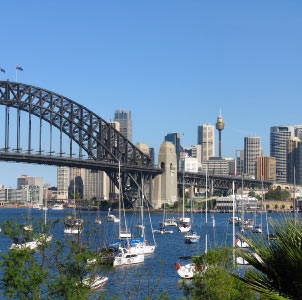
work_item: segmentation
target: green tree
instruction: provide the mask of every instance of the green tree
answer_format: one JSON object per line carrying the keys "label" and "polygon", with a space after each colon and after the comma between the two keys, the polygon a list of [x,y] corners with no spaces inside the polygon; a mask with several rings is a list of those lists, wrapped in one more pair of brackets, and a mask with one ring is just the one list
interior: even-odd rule
{"label": "green tree", "polygon": [[43,221],[33,225],[33,231],[28,231],[24,230],[24,224],[18,224],[15,219],[11,221],[4,221],[1,227],[5,235],[22,244],[31,240],[37,240],[41,241],[37,250],[31,250],[25,247],[20,249],[10,250],[6,253],[2,254],[1,268],[4,273],[3,278],[3,285],[6,297],[17,299],[47,299],[82,300],[89,299],[90,288],[82,282],[88,276],[93,279],[99,266],[96,264],[87,264],[87,259],[98,259],[97,253],[92,251],[89,243],[84,243],[80,234],[71,239],[57,240],[52,243],[47,243],[44,237],[49,236],[50,226],[43,225]]}
{"label": "green tree", "polygon": [[225,247],[221,249],[217,248],[211,250],[206,253],[192,259],[197,266],[205,265],[206,269],[202,274],[196,273],[190,286],[183,285],[187,299],[198,300],[256,300],[256,293],[249,289],[238,279],[231,275],[235,272],[232,253],[230,248]]}
{"label": "green tree", "polygon": [[237,250],[238,254],[249,262],[254,269],[248,271],[242,276],[235,276],[245,283],[252,289],[259,292],[268,299],[274,299],[278,300],[285,299],[299,300],[302,299],[301,289],[302,285],[302,249],[301,245],[302,237],[302,224],[292,219],[283,219],[280,221],[272,224],[276,239],[272,241],[267,240],[261,236],[255,236],[251,239],[244,239],[256,253],[255,255],[241,250]]}

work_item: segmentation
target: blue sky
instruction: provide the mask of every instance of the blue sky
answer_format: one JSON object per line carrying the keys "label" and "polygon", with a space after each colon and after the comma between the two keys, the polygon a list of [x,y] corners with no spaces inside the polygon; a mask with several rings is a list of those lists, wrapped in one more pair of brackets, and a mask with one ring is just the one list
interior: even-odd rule
{"label": "blue sky", "polygon": [[[269,126],[285,124],[301,124],[302,16],[302,1],[261,0],[246,1],[150,0],[37,1],[11,1],[2,2],[0,23],[2,28],[0,54],[0,66],[6,70],[6,74],[0,73],[0,78],[15,80],[15,65],[20,64],[25,72],[20,72],[18,81],[52,90],[83,104],[107,120],[112,119],[114,110],[119,108],[132,110],[134,142],[140,141],[158,149],[167,132],[184,132],[184,145],[189,146],[197,143],[197,126],[204,123],[215,123],[221,106],[226,128],[223,133],[223,156],[233,157],[235,149],[242,149],[244,136],[261,135],[265,154],[269,154]],[[17,176],[24,173],[37,176],[44,176],[47,183],[56,184],[56,168],[21,164],[10,164],[2,162],[0,175],[0,183],[15,186]]]}

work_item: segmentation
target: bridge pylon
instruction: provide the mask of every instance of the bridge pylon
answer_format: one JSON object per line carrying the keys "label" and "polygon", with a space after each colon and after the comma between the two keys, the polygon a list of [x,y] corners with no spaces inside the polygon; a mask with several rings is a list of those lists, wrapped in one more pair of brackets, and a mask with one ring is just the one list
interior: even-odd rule
{"label": "bridge pylon", "polygon": [[153,183],[152,202],[154,208],[160,208],[163,203],[174,204],[177,200],[177,159],[175,147],[173,143],[169,142],[163,142],[161,145],[158,157],[158,167],[165,171],[156,177],[155,178]]}

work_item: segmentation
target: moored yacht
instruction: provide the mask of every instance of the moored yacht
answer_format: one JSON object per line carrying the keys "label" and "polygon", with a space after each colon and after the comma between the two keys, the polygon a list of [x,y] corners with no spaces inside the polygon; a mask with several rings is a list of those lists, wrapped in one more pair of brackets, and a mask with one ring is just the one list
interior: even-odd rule
{"label": "moored yacht", "polygon": [[179,232],[189,232],[191,229],[190,218],[187,218],[184,217],[180,218],[180,219],[178,228]]}
{"label": "moored yacht", "polygon": [[63,210],[64,208],[63,204],[54,204],[52,208],[50,209],[55,210]]}
{"label": "moored yacht", "polygon": [[195,244],[199,242],[200,238],[200,236],[195,232],[189,231],[191,232],[188,232],[185,236],[185,243],[191,244]]}
{"label": "moored yacht", "polygon": [[113,262],[113,266],[118,266],[135,264],[144,262],[144,256],[145,255],[141,254],[130,253],[129,249],[128,249],[120,247],[119,248],[118,254],[115,257]]}

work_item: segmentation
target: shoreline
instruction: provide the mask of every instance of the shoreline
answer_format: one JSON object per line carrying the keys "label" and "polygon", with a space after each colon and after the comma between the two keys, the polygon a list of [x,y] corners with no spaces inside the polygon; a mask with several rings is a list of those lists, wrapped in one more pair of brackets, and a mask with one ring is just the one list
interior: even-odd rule
{"label": "shoreline", "polygon": [[[0,206],[0,209],[13,209],[28,208],[28,206],[23,206],[9,205],[7,206]],[[232,210],[226,210],[222,211],[216,210],[208,210],[208,213],[223,214],[228,214],[232,213]],[[293,213],[293,211],[281,209],[272,210],[268,210],[267,213]],[[150,213],[162,213],[164,209],[149,209]],[[131,212],[136,213],[140,212],[140,209],[125,209],[126,212]],[[182,212],[175,210],[169,210],[165,212],[168,213],[172,213],[176,214],[178,213],[180,214]],[[193,214],[205,213],[205,210],[193,210]],[[97,208],[90,209],[88,208],[81,208],[81,210],[86,211],[97,211]],[[247,211],[244,213],[253,213],[256,211]],[[101,209],[100,211],[104,212],[108,212],[108,210]],[[265,211],[257,211],[257,213],[265,213]],[[113,209],[110,211],[118,211],[117,209]],[[190,210],[187,210],[186,213],[190,213]],[[68,210],[68,207],[63,208]],[[50,207],[47,209],[52,210]],[[147,209],[143,211],[147,212]]]}

